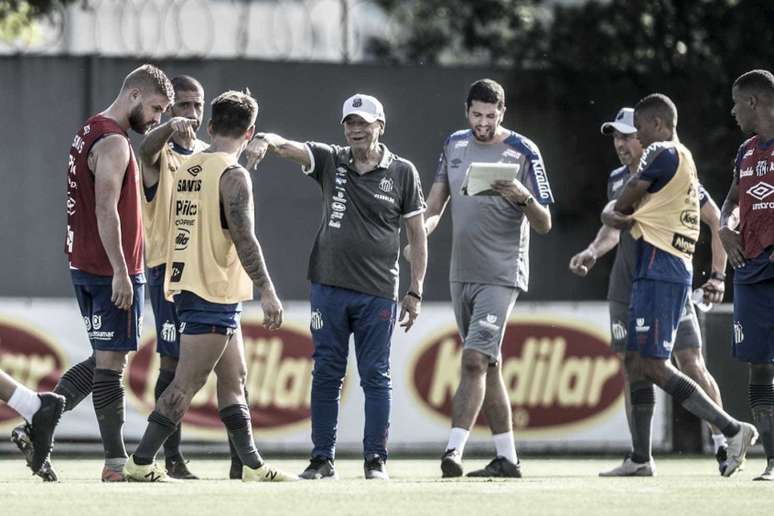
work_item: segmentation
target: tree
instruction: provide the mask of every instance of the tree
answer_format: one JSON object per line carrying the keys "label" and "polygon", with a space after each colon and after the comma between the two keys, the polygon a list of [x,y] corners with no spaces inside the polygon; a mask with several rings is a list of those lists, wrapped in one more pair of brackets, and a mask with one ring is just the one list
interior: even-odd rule
{"label": "tree", "polygon": [[34,41],[38,35],[35,26],[35,21],[53,14],[58,7],[63,7],[77,0],[0,0],[0,41],[12,42],[17,40]]}
{"label": "tree", "polygon": [[520,64],[531,59],[531,39],[540,39],[543,34],[544,18],[548,11],[540,8],[541,0],[431,0],[417,1],[395,0],[375,0],[379,5],[389,13],[392,19],[391,33],[384,37],[370,39],[369,52],[379,60],[405,63],[440,64],[485,63],[499,65]]}

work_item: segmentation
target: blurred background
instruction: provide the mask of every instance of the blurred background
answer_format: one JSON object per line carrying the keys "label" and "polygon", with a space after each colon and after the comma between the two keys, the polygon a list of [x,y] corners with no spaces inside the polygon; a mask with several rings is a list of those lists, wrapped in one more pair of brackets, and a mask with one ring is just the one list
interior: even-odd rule
{"label": "blurred background", "polygon": [[[2,295],[70,296],[70,287],[62,254],[65,155],[79,123],[111,102],[126,72],[144,61],[156,63],[170,74],[187,73],[202,80],[208,100],[227,88],[249,87],[260,103],[259,129],[278,132],[294,139],[343,142],[337,117],[343,100],[356,91],[374,94],[385,104],[388,120],[385,142],[395,152],[413,161],[419,168],[426,193],[430,188],[441,144],[448,133],[466,126],[463,103],[470,82],[488,76],[502,82],[508,95],[505,125],[533,139],[542,150],[555,198],[554,229],[548,237],[532,236],[533,273],[527,300],[603,300],[611,259],[603,260],[585,280],[567,274],[568,259],[595,235],[604,201],[607,173],[618,165],[611,139],[600,134],[599,125],[650,92],[664,92],[675,100],[680,113],[679,136],[693,152],[705,186],[720,206],[729,183],[732,159],[743,138],[730,114],[730,85],[740,73],[756,67],[770,67],[774,53],[774,3],[763,0],[613,0],[607,1],[439,0],[126,0],[0,1],[0,109],[7,122],[0,127],[3,150],[0,214],[4,230],[17,243],[0,255]],[[284,299],[306,299],[305,266],[320,214],[318,187],[279,159],[264,162],[257,184],[259,235]],[[428,300],[448,300],[449,221],[431,237],[426,296]],[[702,283],[707,263],[707,246],[700,246],[695,280]]]}
{"label": "blurred background", "polygon": [[[449,133],[467,127],[463,105],[470,82],[488,76],[505,86],[508,107],[504,125],[531,138],[541,149],[556,202],[552,209],[554,228],[548,236],[532,235],[530,290],[520,301],[527,311],[544,303],[566,303],[578,318],[603,318],[605,293],[613,254],[600,261],[586,279],[569,274],[567,261],[594,237],[605,201],[608,172],[619,165],[610,138],[600,134],[600,125],[647,94],[658,91],[670,96],[679,107],[679,137],[692,151],[705,187],[720,206],[731,179],[732,160],[743,137],[730,114],[732,81],[750,68],[770,68],[774,57],[774,3],[769,0],[181,0],[72,0],[22,1],[0,0],[0,111],[6,121],[0,125],[0,299],[71,299],[72,290],[63,253],[66,154],[80,123],[112,102],[127,71],[147,61],[158,65],[170,75],[189,74],[201,80],[208,100],[226,89],[249,88],[261,106],[257,129],[304,141],[344,142],[338,119],[343,100],[357,91],[374,95],[383,102],[388,117],[384,141],[391,150],[417,164],[426,194],[430,189],[441,144]],[[308,295],[307,260],[320,219],[320,189],[287,163],[271,156],[262,163],[255,178],[257,232],[282,299],[304,303]],[[449,312],[448,268],[451,234],[448,216],[429,241],[430,257],[424,297]],[[729,310],[716,309],[719,320],[716,331],[718,363],[729,363]],[[703,231],[695,268],[695,284],[701,284],[709,270],[708,232]],[[15,316],[45,305],[8,301]],[[715,374],[739,379],[733,364]],[[747,410],[743,392],[739,391],[739,411]],[[29,317],[38,322],[46,317],[37,312]],[[597,328],[605,335],[605,320]]]}

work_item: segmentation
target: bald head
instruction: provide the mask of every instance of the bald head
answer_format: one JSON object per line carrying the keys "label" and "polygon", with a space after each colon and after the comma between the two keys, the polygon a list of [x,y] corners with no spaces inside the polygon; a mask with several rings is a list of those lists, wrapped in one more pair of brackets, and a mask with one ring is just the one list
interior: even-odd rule
{"label": "bald head", "polygon": [[124,93],[133,89],[139,89],[143,94],[150,95],[162,95],[166,97],[170,103],[174,101],[174,90],[172,84],[162,70],[150,64],[145,64],[131,71],[125,78],[122,85],[121,92]]}

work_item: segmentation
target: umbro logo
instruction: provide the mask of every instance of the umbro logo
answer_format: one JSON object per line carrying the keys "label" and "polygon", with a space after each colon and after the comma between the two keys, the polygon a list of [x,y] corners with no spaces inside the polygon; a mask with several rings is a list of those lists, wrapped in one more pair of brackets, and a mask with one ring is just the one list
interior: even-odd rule
{"label": "umbro logo", "polygon": [[758,200],[762,200],[768,197],[774,193],[774,186],[770,185],[771,184],[761,181],[760,182],[748,189],[746,193]]}
{"label": "umbro logo", "polygon": [[202,167],[198,165],[195,165],[187,169],[188,173],[195,177],[196,176],[202,171]]}

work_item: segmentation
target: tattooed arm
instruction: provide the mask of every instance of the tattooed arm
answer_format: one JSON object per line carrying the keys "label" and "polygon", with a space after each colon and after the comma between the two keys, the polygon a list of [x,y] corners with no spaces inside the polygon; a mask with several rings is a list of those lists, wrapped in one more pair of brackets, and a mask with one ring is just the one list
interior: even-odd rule
{"label": "tattooed arm", "polygon": [[252,190],[252,182],[246,169],[240,166],[236,166],[223,173],[220,182],[220,195],[230,233],[242,265],[261,295],[261,303],[264,314],[263,324],[269,329],[278,329],[282,323],[283,307],[277,296],[266,266],[260,245],[254,233],[254,214]]}

